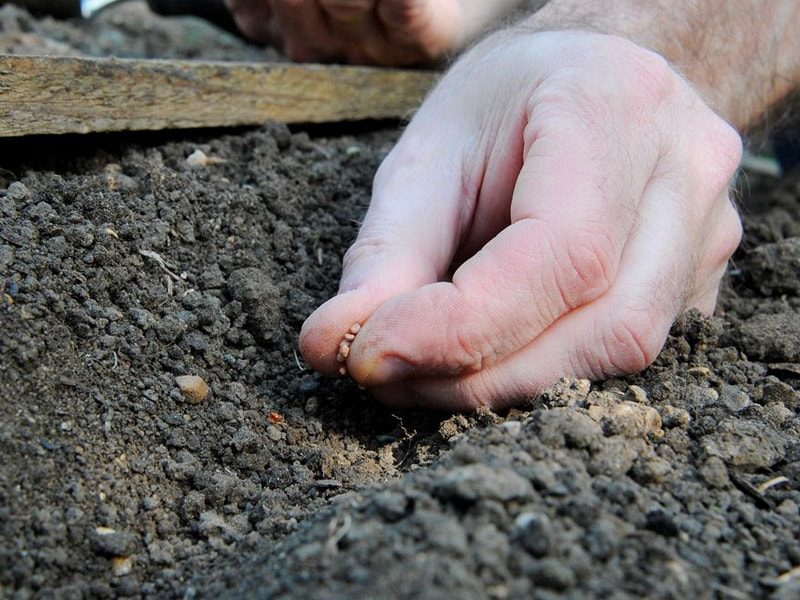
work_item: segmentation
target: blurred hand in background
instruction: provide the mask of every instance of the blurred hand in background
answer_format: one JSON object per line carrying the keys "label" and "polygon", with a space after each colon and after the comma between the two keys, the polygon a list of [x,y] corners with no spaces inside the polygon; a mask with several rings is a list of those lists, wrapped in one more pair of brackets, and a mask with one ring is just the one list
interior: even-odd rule
{"label": "blurred hand in background", "polygon": [[256,42],[276,46],[293,60],[300,62],[325,62],[340,61],[358,64],[391,65],[402,66],[435,61],[461,48],[506,13],[521,4],[520,0],[225,0],[244,36]]}

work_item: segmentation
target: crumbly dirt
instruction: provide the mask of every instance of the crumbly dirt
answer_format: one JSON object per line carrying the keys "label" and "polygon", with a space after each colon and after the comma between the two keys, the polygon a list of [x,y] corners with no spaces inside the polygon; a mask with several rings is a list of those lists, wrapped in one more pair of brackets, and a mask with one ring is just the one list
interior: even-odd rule
{"label": "crumbly dirt", "polygon": [[[251,130],[148,136],[97,136],[0,145],[0,597],[21,598],[376,598],[750,598],[798,598],[800,582],[800,179],[743,183],[746,239],[732,264],[715,318],[689,313],[678,322],[655,364],[639,376],[597,383],[565,380],[518,411],[449,416],[384,410],[347,381],[318,378],[296,355],[297,333],[304,318],[336,289],[341,259],[368,204],[371,177],[398,131],[291,131],[278,123]],[[17,22],[85,54],[99,25],[36,20],[9,6],[0,9],[0,23]],[[150,43],[149,32],[167,29],[174,56],[187,56],[180,27],[157,22],[132,34],[134,55]],[[181,395],[174,378],[199,374],[212,392],[196,404]],[[233,38],[208,33],[207,54],[229,52]],[[198,149],[213,160],[203,167],[186,160]]]}

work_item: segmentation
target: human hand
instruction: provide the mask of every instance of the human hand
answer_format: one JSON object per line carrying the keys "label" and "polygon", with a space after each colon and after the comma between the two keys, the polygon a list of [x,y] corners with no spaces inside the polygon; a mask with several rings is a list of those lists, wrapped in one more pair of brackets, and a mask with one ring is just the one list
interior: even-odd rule
{"label": "human hand", "polygon": [[563,375],[595,379],[642,370],[655,359],[676,316],[691,306],[711,314],[727,261],[741,240],[741,223],[729,197],[729,184],[742,155],[740,138],[661,57],[619,37],[573,32],[504,34],[483,42],[456,64],[421,108],[376,175],[372,202],[357,240],[345,256],[340,292],[308,318],[301,333],[301,349],[312,367],[334,375],[338,342],[351,323],[363,322],[346,362],[350,375],[386,403],[464,410],[484,404],[495,408],[528,399]]}
{"label": "human hand", "polygon": [[506,12],[520,4],[521,0],[394,0],[225,0],[243,34],[252,40],[277,46],[290,58],[298,62],[343,60],[352,63],[402,66],[436,60],[457,49]]}

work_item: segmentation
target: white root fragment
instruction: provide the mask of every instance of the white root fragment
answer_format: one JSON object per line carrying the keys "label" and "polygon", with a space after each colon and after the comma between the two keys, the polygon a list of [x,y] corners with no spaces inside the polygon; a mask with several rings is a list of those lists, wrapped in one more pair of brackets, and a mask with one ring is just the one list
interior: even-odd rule
{"label": "white root fragment", "polygon": [[784,476],[779,476],[772,479],[765,481],[755,487],[759,493],[763,494],[769,489],[780,484],[789,483],[789,479]]}

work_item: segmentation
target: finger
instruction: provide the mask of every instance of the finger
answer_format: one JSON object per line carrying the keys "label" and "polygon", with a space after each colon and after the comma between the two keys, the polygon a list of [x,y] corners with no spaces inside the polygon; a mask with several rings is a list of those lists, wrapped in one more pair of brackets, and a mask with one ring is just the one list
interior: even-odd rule
{"label": "finger", "polygon": [[318,0],[326,16],[331,35],[339,41],[342,54],[341,58],[352,64],[376,64],[381,62],[380,57],[386,54],[384,31],[379,27],[374,9],[375,0]]}
{"label": "finger", "polygon": [[482,405],[499,408],[531,399],[563,376],[599,379],[614,375],[639,371],[651,363],[663,345],[675,317],[683,311],[695,268],[691,260],[673,250],[677,247],[691,249],[693,240],[687,229],[674,218],[678,198],[668,184],[652,183],[648,187],[641,224],[622,257],[619,275],[605,295],[568,314],[523,349],[482,371],[461,376],[420,379],[378,388],[381,399],[395,405],[421,405],[445,409],[471,410]]}
{"label": "finger", "polygon": [[262,0],[225,0],[226,6],[233,16],[236,25],[244,37],[258,43],[276,44],[278,40],[271,24],[273,17],[269,2]]}
{"label": "finger", "polygon": [[[469,222],[461,177],[461,152],[471,144],[467,134],[460,134],[457,125],[449,137],[436,137],[434,142],[420,143],[420,127],[415,121],[381,166],[375,180],[372,201],[357,239],[345,256],[339,294],[321,307],[304,324],[300,338],[301,351],[312,366],[323,373],[335,374],[339,366],[336,361],[338,345],[343,335],[354,322],[364,323],[377,307],[388,298],[439,280],[446,273],[457,245],[463,223]],[[429,127],[421,126],[423,132]]]}
{"label": "finger", "polygon": [[727,191],[720,198],[715,207],[714,213],[711,219],[711,231],[707,234],[703,252],[704,260],[698,272],[695,284],[695,290],[688,303],[688,308],[695,308],[704,314],[711,315],[715,310],[721,281],[727,270],[729,260],[740,244],[743,231],[740,217]]}
{"label": "finger", "polygon": [[276,27],[280,33],[283,45],[282,50],[291,60],[298,62],[305,62],[330,60],[340,53],[338,43],[331,37],[326,20],[317,0],[273,0],[273,9],[275,16]]}
{"label": "finger", "polygon": [[706,315],[712,315],[716,307],[719,291],[720,283],[727,269],[727,265],[721,267],[705,282],[699,287],[688,303],[687,308],[694,308]]}
{"label": "finger", "polygon": [[319,0],[320,5],[329,22],[332,31],[346,37],[357,37],[370,29],[374,24],[374,8],[375,0]]}
{"label": "finger", "polygon": [[464,27],[463,18],[463,8],[455,0],[442,0],[435,2],[428,0],[377,0],[376,5],[377,18],[386,32],[388,41],[396,45],[413,46],[423,53],[423,57],[430,60],[438,58],[446,52],[456,47],[461,38]]}
{"label": "finger", "polygon": [[[353,344],[348,368],[352,376],[363,385],[382,385],[420,375],[441,373],[448,375],[479,370],[526,345],[562,315],[602,295],[613,282],[622,251],[636,219],[636,198],[640,198],[653,167],[642,169],[638,180],[618,173],[620,152],[613,136],[601,136],[610,147],[597,147],[596,141],[570,119],[550,119],[542,130],[532,129],[526,135],[530,142],[511,206],[512,225],[501,232],[455,272],[452,283],[437,283],[389,301],[376,311]],[[639,158],[656,162],[655,153]],[[608,163],[608,156],[618,163],[616,167]]]}

